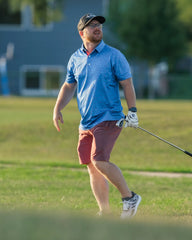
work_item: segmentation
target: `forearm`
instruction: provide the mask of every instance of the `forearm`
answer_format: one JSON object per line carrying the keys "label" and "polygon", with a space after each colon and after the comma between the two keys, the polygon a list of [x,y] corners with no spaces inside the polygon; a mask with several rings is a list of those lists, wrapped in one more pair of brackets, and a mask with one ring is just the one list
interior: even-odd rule
{"label": "forearm", "polygon": [[131,107],[136,107],[136,97],[135,90],[133,85],[132,80],[130,77],[129,79],[127,79],[123,81],[120,82],[121,85],[123,89],[125,98],[127,103],[128,109],[133,108]]}
{"label": "forearm", "polygon": [[76,88],[76,83],[71,84],[67,83],[64,83],[60,90],[56,103],[54,109],[54,111],[60,111],[67,105],[74,95]]}
{"label": "forearm", "polygon": [[125,124],[124,127],[132,127],[137,128],[139,123],[138,121],[136,105],[136,97],[135,90],[133,85],[132,80],[131,78],[125,80],[120,82],[120,83],[123,88],[125,98],[127,103],[128,109],[128,113],[125,118],[126,119],[120,119],[116,124],[117,126],[122,127],[123,125],[124,120],[125,120]]}

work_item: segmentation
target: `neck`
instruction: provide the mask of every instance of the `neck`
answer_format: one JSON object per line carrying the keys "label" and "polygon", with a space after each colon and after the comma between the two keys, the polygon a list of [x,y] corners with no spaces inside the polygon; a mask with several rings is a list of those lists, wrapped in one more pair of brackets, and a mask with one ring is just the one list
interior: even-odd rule
{"label": "neck", "polygon": [[99,45],[101,41],[96,43],[90,42],[83,42],[84,46],[90,54],[98,45]]}

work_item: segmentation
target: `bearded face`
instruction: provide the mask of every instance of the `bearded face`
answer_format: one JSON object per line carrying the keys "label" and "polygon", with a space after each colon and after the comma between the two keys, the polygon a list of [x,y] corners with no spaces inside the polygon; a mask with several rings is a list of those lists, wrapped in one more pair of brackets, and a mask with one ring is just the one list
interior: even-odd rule
{"label": "bearded face", "polygon": [[102,39],[103,38],[102,25],[96,20],[92,21],[83,31],[83,38],[88,41],[94,43],[99,43]]}

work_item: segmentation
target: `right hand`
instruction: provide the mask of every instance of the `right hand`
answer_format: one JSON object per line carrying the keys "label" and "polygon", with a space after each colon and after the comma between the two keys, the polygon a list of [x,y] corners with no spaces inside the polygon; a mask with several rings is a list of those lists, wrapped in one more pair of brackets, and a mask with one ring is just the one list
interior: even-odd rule
{"label": "right hand", "polygon": [[133,112],[129,110],[127,115],[125,119],[125,128],[128,127],[132,127],[137,128],[139,124],[137,114],[136,112]]}
{"label": "right hand", "polygon": [[59,125],[59,121],[63,124],[64,123],[62,114],[59,110],[59,112],[54,111],[53,116],[53,121],[55,128],[56,126],[57,131],[60,131],[61,130]]}

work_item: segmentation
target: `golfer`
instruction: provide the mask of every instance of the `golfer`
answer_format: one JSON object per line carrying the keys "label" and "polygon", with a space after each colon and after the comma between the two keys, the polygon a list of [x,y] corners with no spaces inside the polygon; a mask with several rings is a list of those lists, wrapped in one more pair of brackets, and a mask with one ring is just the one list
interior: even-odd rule
{"label": "golfer", "polygon": [[[125,126],[134,127],[138,127],[138,122],[136,104],[136,98],[129,65],[123,54],[118,50],[104,43],[103,39],[102,25],[105,21],[104,17],[91,14],[87,14],[80,18],[77,28],[83,43],[81,47],[70,57],[67,68],[66,80],[61,88],[54,108],[53,117],[54,125],[59,132],[60,130],[59,122],[63,123],[62,109],[70,102],[77,88],[77,101],[79,110],[81,115],[81,119],[79,127],[79,140],[77,148],[80,164],[86,164],[89,172],[91,189],[99,207],[99,216],[110,212],[109,199],[109,189],[108,182],[112,183],[118,190],[121,195],[123,205],[122,209],[121,218],[129,218],[135,215],[138,206],[141,200],[141,197],[129,189],[120,169],[114,164],[110,162],[110,155],[114,145],[121,131],[124,119],[125,119]],[[123,113],[119,93],[119,84],[122,86],[129,111],[126,118]]]}

